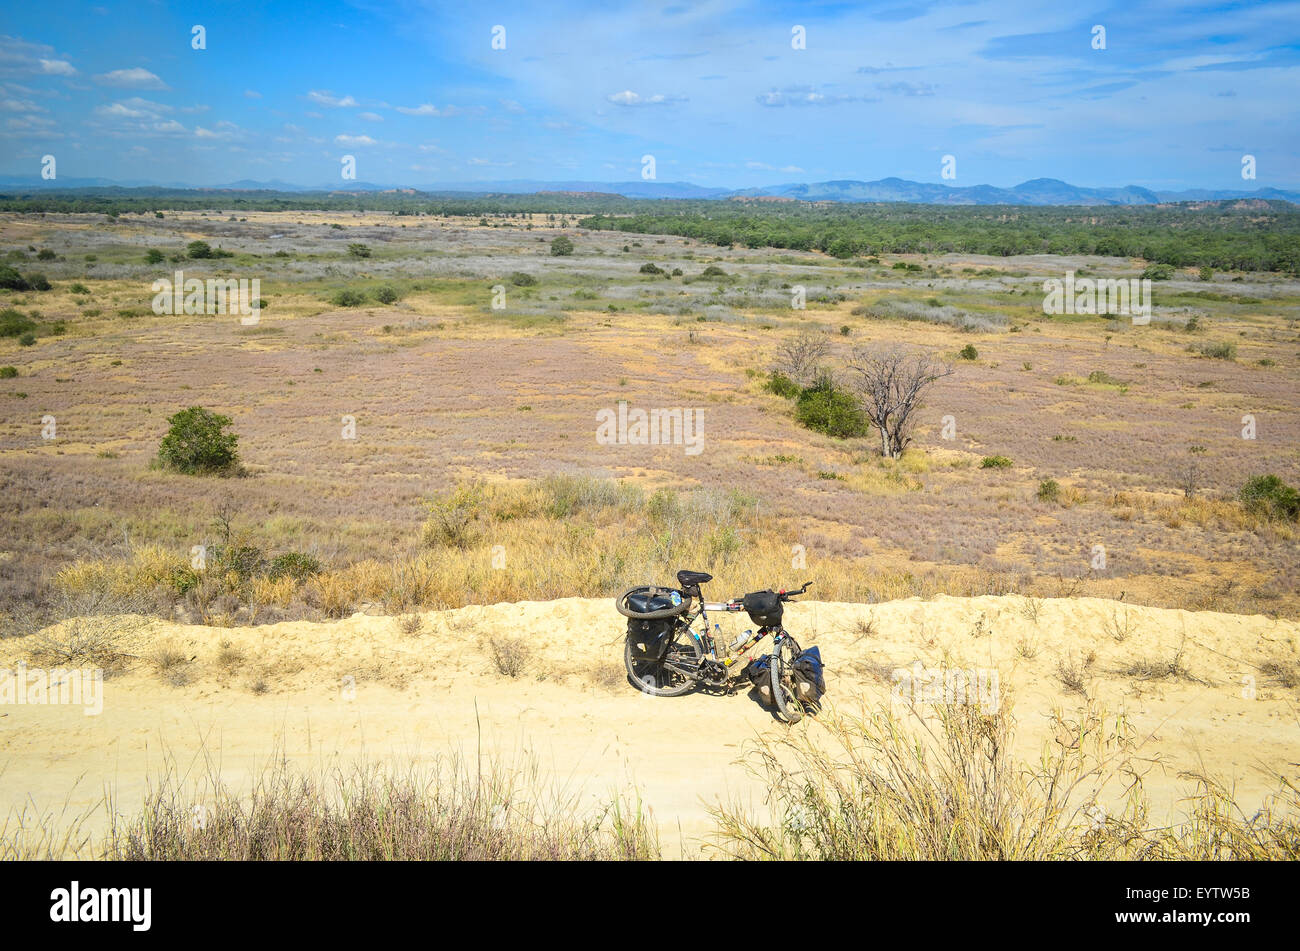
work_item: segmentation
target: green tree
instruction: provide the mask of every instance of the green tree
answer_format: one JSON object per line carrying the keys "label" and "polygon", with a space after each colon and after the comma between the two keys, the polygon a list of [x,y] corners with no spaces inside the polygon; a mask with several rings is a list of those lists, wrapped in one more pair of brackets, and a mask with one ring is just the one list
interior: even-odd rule
{"label": "green tree", "polygon": [[165,255],[159,249],[149,249],[144,257],[147,264],[155,264],[162,263],[165,259]]}
{"label": "green tree", "polygon": [[187,254],[190,259],[207,259],[213,256],[211,247],[207,242],[200,240],[196,240],[187,244]]}
{"label": "green tree", "polygon": [[796,415],[800,423],[810,429],[832,436],[842,438],[864,436],[870,431],[867,419],[857,401],[851,393],[837,387],[830,379],[824,379],[801,391],[796,406]]}
{"label": "green tree", "polygon": [[1272,474],[1251,478],[1240,490],[1239,497],[1242,504],[1248,511],[1272,519],[1295,521],[1300,518],[1300,492],[1288,485],[1278,477]]}
{"label": "green tree", "polygon": [[574,250],[573,242],[567,236],[561,235],[552,240],[550,248],[550,252],[552,256],[567,256],[572,254]]}
{"label": "green tree", "polygon": [[231,473],[238,469],[237,434],[226,431],[233,421],[229,417],[214,413],[202,407],[193,406],[179,412],[169,418],[169,429],[159,445],[158,460],[162,467],[188,474],[213,473]]}

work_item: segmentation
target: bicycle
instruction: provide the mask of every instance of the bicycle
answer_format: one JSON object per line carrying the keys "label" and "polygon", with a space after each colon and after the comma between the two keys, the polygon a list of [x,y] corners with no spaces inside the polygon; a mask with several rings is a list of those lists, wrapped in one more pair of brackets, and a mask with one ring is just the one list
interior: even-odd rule
{"label": "bicycle", "polygon": [[[744,654],[770,633],[774,640],[770,663],[770,686],[779,714],[788,724],[800,721],[810,705],[801,700],[792,662],[802,653],[797,641],[782,627],[783,605],[804,594],[813,582],[806,582],[796,590],[754,592],[725,602],[706,602],[699,586],[713,580],[708,573],[685,570],[677,572],[678,590],[648,585],[632,589],[615,601],[619,612],[629,619],[624,653],[625,667],[632,683],[650,696],[676,697],[700,686],[734,689],[734,667]],[[709,626],[708,611],[731,613],[746,612],[759,629],[745,631],[734,644],[724,646],[724,656],[719,656],[720,625]]]}

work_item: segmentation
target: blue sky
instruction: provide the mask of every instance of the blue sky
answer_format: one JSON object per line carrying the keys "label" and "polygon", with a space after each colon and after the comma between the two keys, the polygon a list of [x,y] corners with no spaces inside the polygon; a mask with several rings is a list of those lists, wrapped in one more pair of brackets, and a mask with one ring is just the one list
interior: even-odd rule
{"label": "blue sky", "polygon": [[[654,155],[658,179],[724,187],[892,176],[939,183],[943,156],[955,156],[956,185],[1007,185],[1047,176],[1089,186],[1136,184],[1154,188],[1300,187],[1300,3],[1127,3],[1093,6],[1056,2],[888,0],[862,3],[616,3],[368,2],[161,4],[138,0],[126,5],[9,4],[0,26],[0,174],[36,175],[43,155],[56,156],[59,179],[97,177],[211,185],[243,179],[340,184],[341,155],[355,155],[360,181],[405,184],[513,179],[623,181],[640,179],[642,155]],[[1241,180],[1243,154],[1256,156],[1257,180]],[[192,26],[206,29],[206,50],[192,49]],[[1092,49],[1094,26],[1105,27],[1106,50]],[[794,27],[805,28],[806,49],[791,48]],[[492,49],[495,26],[505,27],[505,49]]]}

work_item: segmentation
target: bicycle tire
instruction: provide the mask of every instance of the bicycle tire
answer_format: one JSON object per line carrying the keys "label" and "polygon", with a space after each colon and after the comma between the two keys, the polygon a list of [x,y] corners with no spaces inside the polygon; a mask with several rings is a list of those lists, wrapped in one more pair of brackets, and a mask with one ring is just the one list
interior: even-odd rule
{"label": "bicycle tire", "polygon": [[[779,716],[788,724],[798,723],[804,717],[804,707],[794,694],[792,675],[787,669],[800,651],[799,644],[787,635],[772,654],[769,672],[773,697]],[[787,679],[792,683],[790,689],[784,685]],[[790,661],[784,659],[787,654]]]}
{"label": "bicycle tire", "polygon": [[[650,696],[665,697],[681,696],[696,687],[696,680],[674,672],[673,676],[681,679],[670,686],[658,686],[663,679],[663,662],[649,662],[638,668],[633,659],[631,638],[625,641],[625,666],[630,683],[642,692]],[[669,649],[669,654],[691,662],[698,666],[704,657],[699,645],[689,631],[684,631]]]}

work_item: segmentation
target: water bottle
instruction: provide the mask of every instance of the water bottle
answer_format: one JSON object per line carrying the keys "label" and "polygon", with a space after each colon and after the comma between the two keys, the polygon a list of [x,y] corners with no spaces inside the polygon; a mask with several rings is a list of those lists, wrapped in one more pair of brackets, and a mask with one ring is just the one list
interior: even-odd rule
{"label": "water bottle", "polygon": [[740,637],[728,649],[729,652],[734,652],[746,643],[752,637],[752,630],[747,630],[740,635]]}

